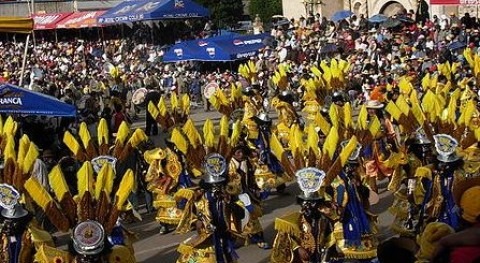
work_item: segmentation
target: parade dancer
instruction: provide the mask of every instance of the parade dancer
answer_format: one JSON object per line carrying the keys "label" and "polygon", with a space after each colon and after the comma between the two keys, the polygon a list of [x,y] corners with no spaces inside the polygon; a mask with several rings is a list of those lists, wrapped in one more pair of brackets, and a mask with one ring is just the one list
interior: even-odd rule
{"label": "parade dancer", "polygon": [[44,245],[53,245],[53,240],[49,233],[39,229],[35,225],[32,214],[27,211],[22,204],[19,203],[20,195],[16,189],[10,185],[6,184],[0,184],[0,190],[3,194],[0,198],[0,205],[3,209],[1,212],[2,222],[2,226],[0,242],[1,247],[3,248],[0,254],[0,261],[7,263],[15,263],[32,262],[37,249]]}
{"label": "parade dancer", "polygon": [[[459,145],[456,139],[446,134],[436,134],[434,137],[437,154],[437,162],[435,167],[432,185],[427,191],[425,198],[426,200],[422,204],[420,213],[425,213],[428,221],[436,221],[446,223],[454,229],[458,231],[460,224],[459,209],[455,204],[452,192],[453,187],[460,181],[466,179],[462,168],[463,160],[455,153]],[[429,223],[420,218],[418,229],[423,229],[423,224]]]}
{"label": "parade dancer", "polygon": [[[373,198],[374,193],[371,193],[368,187],[362,184],[360,173],[360,168],[359,157],[362,147],[359,143],[348,159],[348,161],[332,185],[334,192],[334,200],[340,211],[340,219],[335,225],[335,229],[337,244],[346,259],[372,259],[376,257],[376,250],[377,242],[375,236],[376,233],[374,224],[375,216],[368,212],[369,202],[369,198]],[[345,141],[341,144],[343,148],[349,143]]]}
{"label": "parade dancer", "polygon": [[180,244],[177,250],[180,254],[177,263],[201,262],[212,263],[235,263],[238,257],[234,249],[234,240],[230,230],[229,215],[231,215],[233,206],[230,203],[229,196],[225,190],[226,179],[225,174],[227,170],[227,162],[225,158],[218,154],[210,154],[205,161],[205,175],[200,183],[200,187],[179,190],[176,195],[177,200],[187,200],[185,212],[182,220],[177,229],[188,230],[192,224],[196,229],[197,235],[189,238]]}
{"label": "parade dancer", "polygon": [[228,166],[228,177],[227,192],[231,195],[232,201],[240,205],[243,209],[244,215],[240,219],[238,215],[233,215],[232,221],[236,232],[241,238],[246,238],[257,244],[258,248],[266,249],[270,248],[269,244],[264,241],[263,230],[259,220],[262,215],[262,198],[260,190],[255,180],[254,173],[254,166],[249,159],[248,154],[248,147],[240,145],[232,149],[233,154]]}
{"label": "parade dancer", "polygon": [[329,254],[335,250],[335,245],[333,237],[333,222],[336,218],[332,203],[326,200],[321,189],[321,187],[326,175],[324,171],[311,167],[307,167],[296,172],[297,181],[302,192],[297,198],[298,203],[301,207],[301,211],[293,213],[275,220],[275,229],[278,230],[274,243],[270,261],[274,263],[287,263],[326,262],[330,262],[334,254]]}
{"label": "parade dancer", "polygon": [[132,169],[127,170],[123,176],[117,176],[121,179],[117,190],[113,191],[115,174],[113,166],[107,163],[102,166],[99,172],[95,174],[92,164],[86,160],[77,174],[77,194],[75,198],[69,190],[64,176],[59,166],[55,166],[49,176],[49,183],[53,190],[51,194],[42,186],[36,178],[31,177],[26,181],[24,186],[26,191],[31,198],[45,213],[50,221],[60,232],[72,232],[72,238],[69,244],[69,249],[65,251],[51,246],[44,246],[34,257],[41,258],[40,262],[63,262],[92,263],[101,262],[110,263],[123,262],[130,263],[135,262],[133,244],[135,237],[119,223],[119,217],[134,186],[134,177]]}
{"label": "parade dancer", "polygon": [[176,146],[169,142],[169,147],[162,149],[158,148],[145,152],[144,157],[149,165],[146,177],[146,181],[148,184],[148,189],[154,193],[155,197],[154,206],[158,211],[155,219],[160,223],[160,234],[165,234],[169,232],[169,226],[172,225],[176,227],[182,215],[182,209],[178,206],[173,197],[178,188],[186,188],[192,185],[191,180],[181,159],[182,158],[181,153],[175,150]]}
{"label": "parade dancer", "polygon": [[426,191],[431,184],[432,178],[433,163],[432,156],[432,143],[426,136],[422,129],[418,129],[414,134],[414,136],[407,141],[408,152],[407,163],[402,165],[403,173],[401,173],[400,185],[394,188],[398,188],[395,192],[394,197],[395,199],[394,204],[389,210],[395,217],[394,223],[391,228],[398,234],[406,236],[412,236],[416,235],[415,226],[419,218],[419,207],[424,202]]}
{"label": "parade dancer", "polygon": [[384,163],[388,158],[397,145],[395,137],[395,131],[390,120],[384,117],[382,110],[385,105],[377,101],[367,101],[365,105],[368,112],[368,123],[369,129],[372,133],[372,142],[367,145],[364,145],[363,152],[364,164],[369,187],[374,191],[378,193],[377,179],[381,179],[384,177],[390,177],[393,172],[393,168],[387,167]]}

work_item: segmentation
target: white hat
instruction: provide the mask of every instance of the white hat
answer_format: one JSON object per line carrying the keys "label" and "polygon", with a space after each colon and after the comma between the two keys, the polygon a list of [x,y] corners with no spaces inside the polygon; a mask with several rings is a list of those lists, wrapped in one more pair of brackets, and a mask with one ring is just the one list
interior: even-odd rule
{"label": "white hat", "polygon": [[384,104],[376,100],[370,100],[366,102],[365,105],[368,110],[368,108],[375,109],[380,109],[384,107]]}

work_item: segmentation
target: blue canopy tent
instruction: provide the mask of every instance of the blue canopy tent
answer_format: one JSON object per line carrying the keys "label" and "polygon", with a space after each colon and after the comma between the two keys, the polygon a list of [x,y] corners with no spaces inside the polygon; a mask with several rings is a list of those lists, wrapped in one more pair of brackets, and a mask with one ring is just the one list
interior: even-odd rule
{"label": "blue canopy tent", "polygon": [[10,84],[0,84],[0,113],[36,115],[63,117],[72,117],[76,116],[76,107],[72,105],[63,102],[51,96],[21,88]]}
{"label": "blue canopy tent", "polygon": [[232,61],[247,58],[256,55],[260,49],[265,47],[264,40],[270,36],[267,34],[261,34],[257,35],[228,35],[196,40],[186,41],[172,46],[164,55],[163,62],[173,62],[193,60],[198,61]]}
{"label": "blue canopy tent", "polygon": [[205,17],[209,16],[209,12],[208,9],[190,0],[141,0],[137,1],[125,1],[110,9],[98,18],[98,23],[105,24],[151,20],[178,19]]}

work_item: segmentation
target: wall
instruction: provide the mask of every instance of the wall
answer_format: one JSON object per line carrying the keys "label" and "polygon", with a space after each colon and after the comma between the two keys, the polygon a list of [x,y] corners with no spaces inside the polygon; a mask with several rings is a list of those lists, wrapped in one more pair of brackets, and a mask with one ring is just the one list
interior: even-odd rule
{"label": "wall", "polygon": [[401,4],[407,11],[411,9],[414,9],[412,10],[416,11],[416,5],[417,1],[415,0],[397,0],[393,1],[368,1],[372,3],[369,6],[369,14],[372,15],[380,13],[380,12],[385,5],[391,2],[396,2]]}
{"label": "wall", "polygon": [[283,0],[282,3],[283,15],[288,18],[298,18],[303,15],[304,17],[306,14],[305,7],[301,0]]}

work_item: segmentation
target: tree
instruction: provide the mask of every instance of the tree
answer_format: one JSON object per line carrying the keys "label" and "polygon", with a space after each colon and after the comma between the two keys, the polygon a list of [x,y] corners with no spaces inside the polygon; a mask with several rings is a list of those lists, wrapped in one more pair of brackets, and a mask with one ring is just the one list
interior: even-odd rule
{"label": "tree", "polygon": [[260,14],[259,15],[263,22],[270,22],[273,15],[278,15],[283,13],[282,8],[282,1],[280,0],[250,0],[249,11],[251,17],[254,18],[256,14]]}
{"label": "tree", "polygon": [[195,0],[200,4],[208,8],[211,14],[211,18],[215,25],[221,28],[230,27],[235,26],[238,21],[242,20],[243,14],[243,4],[241,0]]}

